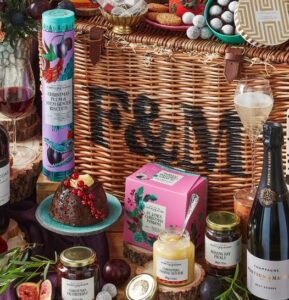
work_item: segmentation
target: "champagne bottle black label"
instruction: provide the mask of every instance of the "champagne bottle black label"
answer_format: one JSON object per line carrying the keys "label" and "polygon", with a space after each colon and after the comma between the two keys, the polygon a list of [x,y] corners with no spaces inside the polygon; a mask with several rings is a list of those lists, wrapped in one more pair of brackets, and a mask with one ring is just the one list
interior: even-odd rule
{"label": "champagne bottle black label", "polygon": [[282,149],[283,140],[282,127],[276,123],[266,123],[264,126],[264,159],[262,173],[260,181],[251,213],[248,225],[247,277],[247,287],[256,299],[281,300],[289,300],[289,196],[283,173],[282,162]]}

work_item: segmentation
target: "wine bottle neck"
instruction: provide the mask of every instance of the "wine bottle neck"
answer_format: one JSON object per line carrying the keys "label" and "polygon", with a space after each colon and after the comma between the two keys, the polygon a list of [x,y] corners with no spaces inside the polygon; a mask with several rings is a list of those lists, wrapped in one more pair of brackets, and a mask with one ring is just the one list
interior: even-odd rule
{"label": "wine bottle neck", "polygon": [[[265,197],[270,196],[270,192],[275,193],[275,201],[281,201],[286,199],[288,192],[284,176],[283,168],[282,163],[282,151],[281,147],[265,147],[264,156],[264,160],[262,174],[259,186],[259,192],[261,193],[265,191]],[[274,198],[272,195],[272,199],[267,200],[270,202]]]}

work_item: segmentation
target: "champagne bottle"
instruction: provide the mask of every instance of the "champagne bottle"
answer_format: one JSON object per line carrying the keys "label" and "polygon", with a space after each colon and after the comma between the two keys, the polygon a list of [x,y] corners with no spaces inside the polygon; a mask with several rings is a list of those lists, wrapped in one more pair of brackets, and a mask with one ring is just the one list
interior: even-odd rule
{"label": "champagne bottle", "polygon": [[266,123],[263,128],[264,158],[262,173],[260,181],[251,212],[248,224],[247,275],[247,287],[252,294],[254,299],[283,300],[289,299],[289,196],[283,172],[282,161],[282,153],[283,137],[282,126],[277,123]]}
{"label": "champagne bottle", "polygon": [[10,175],[9,152],[9,141],[8,134],[5,128],[0,125],[0,234],[4,233],[7,229],[9,224],[9,218],[7,212],[8,203],[10,198]]}

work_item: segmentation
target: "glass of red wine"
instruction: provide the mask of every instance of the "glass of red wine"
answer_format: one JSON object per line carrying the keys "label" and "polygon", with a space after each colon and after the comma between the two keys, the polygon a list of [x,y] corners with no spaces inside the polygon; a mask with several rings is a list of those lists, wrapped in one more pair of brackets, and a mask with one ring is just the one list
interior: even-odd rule
{"label": "glass of red wine", "polygon": [[12,119],[13,121],[13,141],[12,148],[10,151],[13,157],[13,167],[20,168],[32,162],[36,157],[36,151],[33,149],[25,145],[18,145],[16,142],[16,122],[17,118],[21,117],[31,109],[35,96],[35,81],[31,66],[29,62],[13,64],[6,67],[2,67],[2,75],[0,81],[0,111],[3,115]]}

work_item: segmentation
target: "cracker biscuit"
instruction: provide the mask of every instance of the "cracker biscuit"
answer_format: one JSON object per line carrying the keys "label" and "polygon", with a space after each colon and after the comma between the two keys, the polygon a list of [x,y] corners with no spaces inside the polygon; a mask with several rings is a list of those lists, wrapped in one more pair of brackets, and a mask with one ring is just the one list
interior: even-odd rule
{"label": "cracker biscuit", "polygon": [[159,15],[159,13],[157,12],[148,12],[147,17],[149,19],[153,21],[157,21],[157,15]]}
{"label": "cracker biscuit", "polygon": [[169,11],[169,7],[165,5],[157,3],[149,3],[147,7],[148,7],[148,11],[151,12],[165,13]]}
{"label": "cracker biscuit", "polygon": [[173,14],[167,13],[161,13],[156,16],[156,18],[157,22],[163,25],[174,26],[178,26],[182,24],[182,20],[181,17],[179,17]]}

